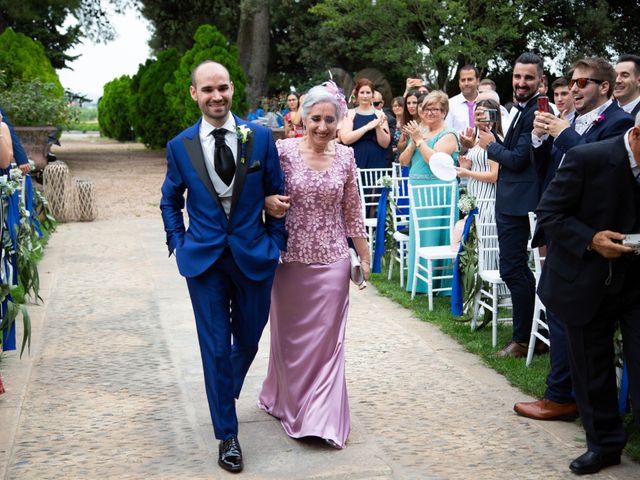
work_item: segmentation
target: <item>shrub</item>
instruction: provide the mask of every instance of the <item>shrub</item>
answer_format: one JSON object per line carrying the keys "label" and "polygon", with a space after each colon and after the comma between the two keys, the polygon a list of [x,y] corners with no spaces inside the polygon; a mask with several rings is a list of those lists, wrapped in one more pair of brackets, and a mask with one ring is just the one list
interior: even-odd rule
{"label": "shrub", "polygon": [[180,119],[176,117],[169,107],[168,100],[164,90],[165,83],[172,82],[180,61],[180,55],[176,49],[169,49],[158,54],[157,60],[148,62],[141,66],[132,80],[131,88],[132,92],[132,112],[131,119],[135,134],[148,148],[161,148],[165,146],[167,141],[182,130]]}
{"label": "shrub", "polygon": [[18,80],[14,81],[11,89],[5,89],[4,81],[0,77],[0,104],[14,124],[20,126],[53,126],[63,129],[68,127],[76,118],[75,111],[70,107],[67,98],[58,96],[56,84],[50,83],[44,83],[38,79],[27,81]]}
{"label": "shrub", "polygon": [[51,93],[59,97],[63,97],[64,91],[57,74],[46,55],[44,48],[38,41],[32,39],[21,33],[14,32],[11,28],[7,28],[0,36],[0,68],[4,73],[7,88],[11,89],[14,82],[19,81],[28,82],[38,78],[43,84],[52,84]]}
{"label": "shrub", "polygon": [[103,95],[98,104],[98,120],[100,131],[103,136],[109,137],[121,141],[133,140],[134,138],[130,117],[131,91],[131,77],[124,75],[105,84]]}
{"label": "shrub", "polygon": [[249,110],[245,92],[246,78],[243,70],[238,61],[238,50],[236,46],[231,45],[225,37],[214,27],[210,25],[201,25],[194,35],[195,45],[182,56],[179,67],[175,73],[173,82],[166,85],[165,90],[172,113],[180,122],[180,128],[185,128],[193,124],[201,115],[200,110],[189,94],[189,88],[191,81],[191,72],[197,65],[206,60],[212,60],[220,63],[228,69],[234,85],[233,111],[242,116]]}

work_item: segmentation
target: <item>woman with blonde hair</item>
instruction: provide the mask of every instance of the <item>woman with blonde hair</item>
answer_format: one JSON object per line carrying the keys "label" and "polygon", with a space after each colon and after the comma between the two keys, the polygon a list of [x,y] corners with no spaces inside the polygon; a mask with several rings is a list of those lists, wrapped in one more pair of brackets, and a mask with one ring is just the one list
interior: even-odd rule
{"label": "woman with blonde hair", "polygon": [[[433,91],[425,97],[419,108],[420,123],[411,120],[405,125],[404,130],[409,138],[408,145],[399,158],[401,165],[410,165],[409,178],[409,185],[441,184],[445,182],[434,175],[431,170],[429,163],[432,156],[439,151],[452,156],[456,164],[460,145],[456,132],[445,126],[445,119],[448,113],[449,104],[447,94],[441,91]],[[447,245],[450,241],[449,232],[438,230],[421,233],[420,242],[421,246]],[[414,229],[409,229],[408,277],[407,290],[411,291],[413,282],[416,239]],[[426,293],[427,286],[425,282],[419,280],[416,291],[420,293]],[[440,286],[434,282],[434,288]],[[415,213],[410,212],[410,217]]]}

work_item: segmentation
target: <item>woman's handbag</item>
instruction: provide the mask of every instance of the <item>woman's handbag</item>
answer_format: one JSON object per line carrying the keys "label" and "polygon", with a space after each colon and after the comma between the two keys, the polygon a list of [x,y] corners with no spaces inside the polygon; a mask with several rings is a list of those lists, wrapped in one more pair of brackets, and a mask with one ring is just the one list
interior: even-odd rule
{"label": "woman's handbag", "polygon": [[360,260],[357,254],[353,248],[349,248],[350,264],[351,264],[350,275],[351,280],[358,286],[360,290],[361,290],[367,287],[364,276],[364,272],[361,265]]}

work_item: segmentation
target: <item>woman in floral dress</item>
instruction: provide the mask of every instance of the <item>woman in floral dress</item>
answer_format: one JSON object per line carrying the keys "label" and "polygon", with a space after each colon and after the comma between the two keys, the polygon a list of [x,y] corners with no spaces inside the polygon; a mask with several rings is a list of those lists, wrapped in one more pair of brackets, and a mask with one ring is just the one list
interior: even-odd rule
{"label": "woman in floral dress", "polygon": [[281,217],[287,211],[286,224],[289,235],[287,251],[282,253],[282,262],[277,268],[272,291],[270,318],[271,346],[268,372],[259,397],[259,407],[279,419],[286,433],[294,438],[319,437],[335,448],[344,448],[350,429],[350,419],[345,377],[344,336],[348,311],[350,268],[347,237],[352,238],[367,278],[369,271],[369,254],[356,179],[356,167],[353,149],[335,142],[337,125],[347,109],[344,97],[332,81],[309,90],[301,108],[307,134],[303,137],[277,141],[287,196],[270,196],[266,201],[267,213]]}

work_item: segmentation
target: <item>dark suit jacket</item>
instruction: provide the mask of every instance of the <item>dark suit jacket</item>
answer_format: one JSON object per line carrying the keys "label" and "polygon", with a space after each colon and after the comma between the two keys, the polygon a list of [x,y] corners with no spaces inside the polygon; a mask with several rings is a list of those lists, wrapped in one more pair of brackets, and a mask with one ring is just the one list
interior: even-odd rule
{"label": "dark suit jacket", "polygon": [[597,231],[610,230],[626,234],[636,232],[640,229],[640,188],[632,173],[623,135],[599,142],[578,146],[569,150],[561,166],[541,198],[537,211],[538,224],[550,240],[548,253],[541,276],[538,292],[544,305],[570,325],[584,325],[592,319],[607,292],[613,293],[620,289],[626,271],[630,265],[629,256],[609,261],[594,251],[586,250]]}
{"label": "dark suit jacket", "polygon": [[28,163],[28,159],[25,151],[18,136],[9,119],[6,115],[4,111],[0,107],[0,112],[3,117],[3,122],[6,124],[10,131],[13,148],[14,161],[19,165]]}
{"label": "dark suit jacket", "polygon": [[635,117],[640,111],[640,101],[634,108],[631,112],[632,117],[635,119]]}
{"label": "dark suit jacket", "polygon": [[[229,248],[236,263],[245,276],[254,281],[263,281],[275,272],[281,250],[286,250],[287,236],[284,219],[276,219],[267,215],[263,221],[264,197],[274,194],[284,194],[284,179],[272,134],[270,129],[235,118],[237,126],[246,125],[252,130],[244,147],[238,140],[238,155],[246,154],[244,162],[237,161],[229,219],[226,215],[207,171],[199,137],[200,120],[167,143],[167,172],[162,188],[161,210],[170,254],[175,251],[176,259],[180,273],[186,277],[194,277],[204,272],[218,259],[225,249]],[[185,204],[184,194],[187,190],[186,206],[189,218],[189,228],[185,230],[182,210]]]}
{"label": "dark suit jacket", "polygon": [[621,135],[634,125],[634,119],[618,106],[615,100],[603,113],[604,119],[590,128],[582,135],[578,134],[573,128],[567,128],[553,141],[545,143],[538,148],[533,149],[536,166],[543,191],[553,178],[562,159],[569,150],[575,146],[594,142]]}
{"label": "dark suit jacket", "polygon": [[534,166],[531,149],[531,132],[533,128],[534,113],[537,108],[537,95],[528,101],[520,115],[516,124],[510,126],[503,142],[497,141],[488,146],[487,153],[489,158],[498,162],[500,166],[497,182],[496,193],[496,212],[508,215],[521,216],[527,216],[528,212],[535,210],[539,197],[538,179]]}

